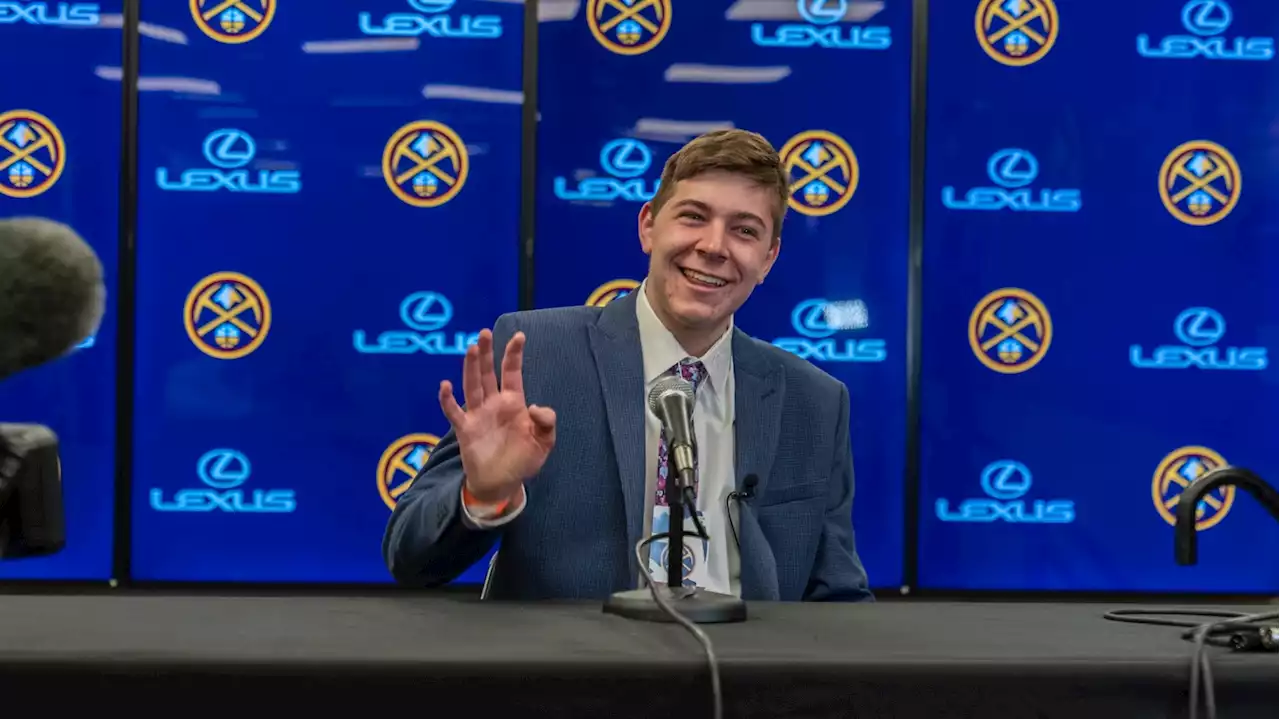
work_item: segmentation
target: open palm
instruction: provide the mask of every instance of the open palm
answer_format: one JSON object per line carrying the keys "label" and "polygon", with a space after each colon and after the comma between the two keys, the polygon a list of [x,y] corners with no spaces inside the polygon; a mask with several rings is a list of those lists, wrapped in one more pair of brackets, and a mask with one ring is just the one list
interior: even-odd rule
{"label": "open palm", "polygon": [[451,382],[443,381],[440,386],[439,399],[442,410],[453,426],[461,457],[468,491],[480,501],[500,501],[515,496],[524,481],[536,475],[546,460],[555,442],[555,412],[548,407],[527,406],[523,385],[523,355],[526,339],[523,333],[517,332],[506,345],[502,361],[500,386],[496,375],[492,333],[485,329],[465,356],[463,374],[464,410],[454,399]]}

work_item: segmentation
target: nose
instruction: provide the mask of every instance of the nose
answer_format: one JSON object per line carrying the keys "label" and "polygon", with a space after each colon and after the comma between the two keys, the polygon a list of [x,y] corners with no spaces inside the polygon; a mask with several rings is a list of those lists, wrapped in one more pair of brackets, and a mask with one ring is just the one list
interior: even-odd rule
{"label": "nose", "polygon": [[724,259],[725,255],[725,240],[724,235],[727,229],[722,221],[716,220],[707,225],[705,230],[700,237],[695,247],[699,254],[705,257],[715,259]]}

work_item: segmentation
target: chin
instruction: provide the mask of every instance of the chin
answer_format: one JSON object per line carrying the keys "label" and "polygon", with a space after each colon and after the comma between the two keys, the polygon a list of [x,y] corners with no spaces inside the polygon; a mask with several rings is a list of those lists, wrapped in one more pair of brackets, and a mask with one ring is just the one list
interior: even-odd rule
{"label": "chin", "polygon": [[692,300],[682,300],[674,303],[673,311],[680,321],[689,326],[706,326],[716,324],[723,321],[727,316],[722,311],[718,303],[714,306],[702,301]]}

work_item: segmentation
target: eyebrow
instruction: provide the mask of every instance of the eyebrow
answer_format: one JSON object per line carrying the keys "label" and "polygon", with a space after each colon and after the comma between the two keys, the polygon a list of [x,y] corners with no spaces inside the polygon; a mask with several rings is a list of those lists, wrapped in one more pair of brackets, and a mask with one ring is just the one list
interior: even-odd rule
{"label": "eyebrow", "polygon": [[[676,203],[675,207],[687,206],[700,210],[711,215],[712,208],[704,202],[692,199],[685,199]],[[761,226],[762,229],[768,227],[763,219],[751,212],[741,211],[732,214],[733,219],[742,220],[749,220]]]}

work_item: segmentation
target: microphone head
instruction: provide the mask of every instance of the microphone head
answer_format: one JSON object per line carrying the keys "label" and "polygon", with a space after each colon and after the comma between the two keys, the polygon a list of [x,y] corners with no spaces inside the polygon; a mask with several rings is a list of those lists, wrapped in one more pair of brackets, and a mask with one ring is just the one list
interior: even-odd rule
{"label": "microphone head", "polygon": [[690,382],[676,375],[665,375],[657,380],[648,395],[648,405],[651,411],[661,417],[662,398],[670,393],[682,394],[686,399],[691,413],[695,397],[693,386]]}
{"label": "microphone head", "polygon": [[101,262],[91,247],[68,225],[41,218],[19,217],[0,221],[0,378],[63,356],[96,332],[105,310],[105,289]]}

